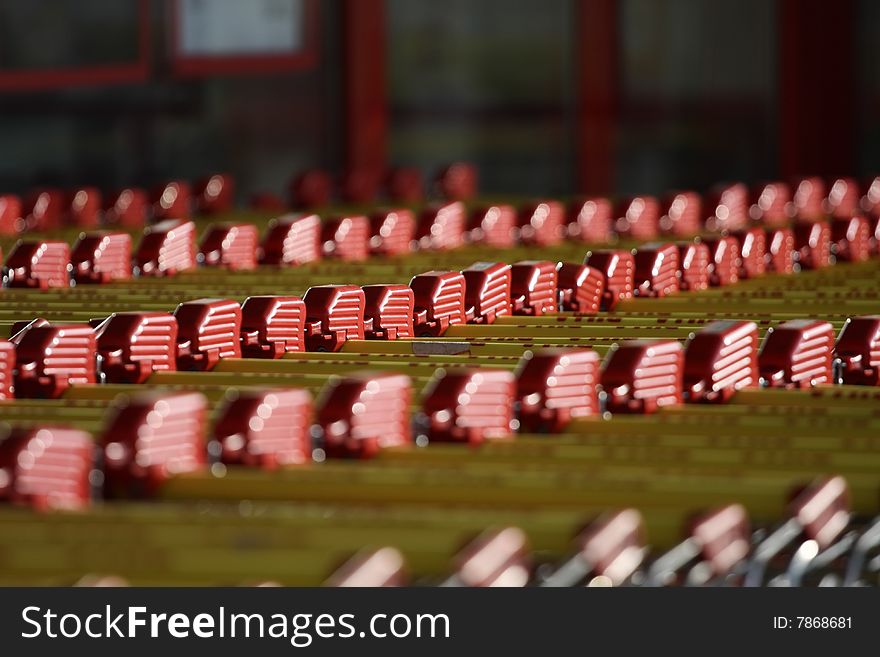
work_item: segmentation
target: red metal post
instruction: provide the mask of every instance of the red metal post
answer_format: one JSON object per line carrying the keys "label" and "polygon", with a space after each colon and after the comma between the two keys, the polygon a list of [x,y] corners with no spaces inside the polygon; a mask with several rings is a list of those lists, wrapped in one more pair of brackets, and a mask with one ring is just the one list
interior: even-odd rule
{"label": "red metal post", "polygon": [[342,8],[345,104],[345,165],[350,170],[365,169],[382,173],[386,165],[388,129],[388,110],[386,74],[386,61],[387,39],[385,1],[381,0],[344,0]]}
{"label": "red metal post", "polygon": [[855,132],[856,120],[856,3],[852,0],[779,0],[779,164],[782,177],[804,174],[831,176],[852,173],[856,164]]}
{"label": "red metal post", "polygon": [[616,0],[579,0],[576,7],[576,40],[577,56],[576,83],[577,92],[576,131],[577,192],[592,194],[611,194],[614,187],[614,165],[616,121],[618,94],[618,9]]}

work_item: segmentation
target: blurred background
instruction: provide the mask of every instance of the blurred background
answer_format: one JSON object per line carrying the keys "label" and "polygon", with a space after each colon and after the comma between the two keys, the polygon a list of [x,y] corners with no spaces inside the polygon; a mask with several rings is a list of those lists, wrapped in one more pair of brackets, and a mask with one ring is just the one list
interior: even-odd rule
{"label": "blurred background", "polygon": [[880,3],[871,0],[303,0],[0,0],[0,192],[21,192],[35,186],[93,185],[106,189],[226,171],[236,177],[238,196],[283,190],[294,173],[313,166],[338,171],[412,164],[429,173],[450,160],[470,160],[480,166],[482,190],[489,193],[659,193],[672,188],[703,188],[722,180],[760,181],[799,174],[866,175],[880,171],[880,63],[876,43]]}

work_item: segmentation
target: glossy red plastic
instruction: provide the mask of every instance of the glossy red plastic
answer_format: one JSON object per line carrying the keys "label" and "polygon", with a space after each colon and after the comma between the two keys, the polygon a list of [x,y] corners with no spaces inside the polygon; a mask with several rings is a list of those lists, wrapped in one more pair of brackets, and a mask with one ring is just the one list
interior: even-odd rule
{"label": "glossy red plastic", "polygon": [[682,191],[666,195],[661,202],[662,214],[659,221],[659,226],[661,234],[682,237],[692,236],[700,232],[702,227],[702,198],[696,191]]}
{"label": "glossy red plastic", "polygon": [[161,312],[120,312],[111,315],[97,325],[95,329],[99,367],[106,383],[143,384],[154,371],[176,371],[176,358],[178,323],[173,315]]}
{"label": "glossy red plastic", "polygon": [[558,348],[525,353],[516,370],[518,414],[521,432],[559,432],[573,419],[599,414],[598,387],[600,372],[599,356],[591,349],[580,349]]}
{"label": "glossy red plastic", "polygon": [[217,266],[232,270],[250,270],[255,268],[257,264],[257,252],[259,241],[258,228],[252,224],[223,223],[213,224],[207,228],[199,246],[197,258],[200,263],[209,266]]}
{"label": "glossy red plastic", "polygon": [[606,250],[604,251],[590,251],[585,255],[584,263],[602,272],[605,277],[605,291],[603,297],[601,310],[613,310],[620,301],[632,298],[634,289],[635,259],[631,252],[626,250]]}
{"label": "glossy red plastic", "polygon": [[192,191],[189,183],[182,180],[173,180],[154,188],[150,197],[152,217],[152,221],[161,221],[173,219],[189,219],[191,214]]}
{"label": "glossy red plastic", "polygon": [[689,536],[700,548],[702,560],[712,576],[723,576],[749,556],[752,535],[747,510],[740,504],[731,504],[702,514],[691,523]]}
{"label": "glossy red plastic", "polygon": [[453,561],[454,578],[460,586],[474,587],[523,587],[529,582],[532,568],[528,538],[524,531],[516,527],[502,527],[504,528],[486,530],[467,545],[456,555]]}
{"label": "glossy red plastic", "polygon": [[305,330],[306,306],[301,298],[294,296],[254,296],[246,299],[242,305],[241,332],[241,346],[242,356],[246,358],[280,358],[286,353],[305,351]]}
{"label": "glossy red plastic", "polygon": [[515,208],[510,205],[501,204],[477,208],[471,212],[468,224],[468,234],[471,242],[495,248],[510,248],[516,244],[516,227],[517,217]]}
{"label": "glossy red plastic", "polygon": [[347,261],[361,261],[368,258],[370,250],[370,225],[367,216],[354,215],[329,219],[323,223],[321,237],[323,252],[325,256]]}
{"label": "glossy red plastic", "polygon": [[383,587],[398,587],[407,585],[408,579],[405,569],[405,561],[403,556],[397,549],[390,547],[383,547],[375,549],[368,548],[355,555],[334,572],[325,582],[323,586],[344,588]]}
{"label": "glossy red plastic", "polygon": [[654,196],[638,196],[621,200],[615,208],[614,230],[618,235],[641,240],[655,239],[659,233],[660,209],[660,201]]}
{"label": "glossy red plastic", "polygon": [[685,350],[683,385],[686,400],[690,402],[726,402],[741,388],[759,386],[758,361],[758,327],[753,321],[715,321],[708,324],[689,340]]}
{"label": "glossy red plastic", "polygon": [[761,378],[764,384],[770,387],[803,388],[815,385],[832,383],[832,363],[835,339],[832,325],[826,321],[805,319],[788,321],[768,330],[759,355],[759,369]]}
{"label": "glossy red plastic", "polygon": [[791,187],[785,182],[773,181],[756,186],[752,191],[751,204],[749,211],[750,218],[766,227],[780,226],[786,223],[789,217],[788,210],[791,205]]}
{"label": "glossy red plastic", "polygon": [[880,218],[872,219],[872,226],[870,242],[870,248],[872,255],[880,255]]}
{"label": "glossy red plastic", "polygon": [[677,293],[679,289],[679,267],[678,248],[673,243],[666,243],[658,244],[654,243],[645,245],[635,250],[634,295],[642,297],[662,297]]}
{"label": "glossy red plastic", "polygon": [[131,237],[128,233],[99,231],[101,232],[82,233],[73,248],[70,259],[72,268],[71,277],[76,284],[103,284],[111,281],[126,280],[131,277]]}
{"label": "glossy red plastic", "polygon": [[212,369],[221,358],[240,358],[241,308],[236,301],[228,299],[200,299],[179,304],[173,313],[178,323],[177,348],[177,365],[179,370],[189,370],[204,371]]}
{"label": "glossy red plastic", "polygon": [[846,218],[850,217],[859,210],[860,200],[861,196],[859,190],[858,182],[853,178],[837,178],[831,182],[823,209],[834,218]]}
{"label": "glossy red plastic", "polygon": [[804,488],[789,504],[787,510],[789,516],[797,520],[803,530],[805,537],[816,542],[820,550],[827,548],[837,539],[850,524],[850,493],[846,480],[839,475],[822,479]]}
{"label": "glossy red plastic", "polygon": [[60,228],[66,209],[66,194],[61,189],[38,189],[30,192],[24,197],[23,206],[23,229],[27,231],[45,231]]}
{"label": "glossy red plastic", "polygon": [[523,244],[539,246],[550,246],[560,243],[563,239],[566,226],[566,212],[565,207],[561,202],[553,200],[543,200],[529,203],[520,208],[517,215],[517,223],[519,231],[519,239]]}
{"label": "glossy red plastic", "polygon": [[594,314],[598,313],[602,305],[606,290],[606,282],[605,277],[601,271],[592,267],[575,263],[560,263],[557,267],[557,286],[559,305],[559,310],[584,314]]}
{"label": "glossy red plastic", "polygon": [[819,269],[831,265],[831,230],[829,224],[823,221],[810,223],[802,222],[795,225],[794,230],[795,260],[800,267],[806,269]]}
{"label": "glossy red plastic", "polygon": [[4,268],[4,277],[8,287],[18,287],[43,289],[69,286],[70,249],[66,242],[58,241],[19,241],[7,257]]}
{"label": "glossy red plastic", "polygon": [[41,326],[51,326],[50,322],[44,318],[39,317],[29,320],[20,320],[13,323],[10,332],[10,341],[17,345],[27,328],[28,329]]}
{"label": "glossy red plastic", "polygon": [[16,356],[15,395],[20,398],[59,398],[71,385],[96,383],[96,339],[94,329],[86,324],[32,326],[15,336]]}
{"label": "glossy red plastic", "polygon": [[170,276],[196,267],[195,225],[190,221],[166,220],[146,228],[137,249],[134,259],[134,265],[138,274],[142,276]]}
{"label": "glossy red plastic", "polygon": [[777,228],[766,230],[766,248],[765,257],[766,271],[781,274],[791,274],[794,270],[794,234],[792,228]]}
{"label": "glossy red plastic", "polygon": [[849,385],[866,385],[875,386],[880,385],[880,315],[848,318],[837,340],[834,355],[840,362],[841,368],[839,373],[843,383]]}
{"label": "glossy red plastic", "polygon": [[568,235],[586,243],[601,244],[607,243],[612,238],[612,205],[609,199],[602,197],[594,197],[576,201],[569,205],[569,214]]}
{"label": "glossy red plastic", "polygon": [[715,188],[707,194],[704,215],[706,215],[705,228],[710,231],[717,232],[728,230],[735,230],[745,227],[749,220],[749,211],[750,207],[748,187],[742,183],[733,183],[728,185],[722,185]]}
{"label": "glossy red plastic", "polygon": [[474,264],[461,272],[465,279],[465,312],[469,323],[479,323],[490,324],[494,322],[496,317],[510,315],[511,283],[511,269],[509,264],[496,262],[482,262]]}
{"label": "glossy red plastic", "polygon": [[15,346],[13,343],[5,340],[0,340],[0,401],[6,400],[14,398]]}
{"label": "glossy red plastic", "polygon": [[465,301],[465,278],[460,272],[450,272],[432,271],[414,276],[409,285],[414,294],[414,331],[416,336],[441,336],[450,325],[461,324],[466,322]]}
{"label": "glossy red plastic", "polygon": [[411,443],[410,412],[412,384],[408,375],[370,371],[348,375],[330,382],[324,389],[316,403],[316,422],[323,432],[323,447],[328,457],[346,457],[365,458],[375,455],[380,449],[405,445]]}
{"label": "glossy red plastic", "polygon": [[604,514],[589,524],[576,538],[576,543],[583,562],[592,569],[585,576],[602,576],[613,586],[624,584],[637,570],[642,562],[645,551],[645,536],[644,519],[638,510],[629,508]]}
{"label": "glossy red plastic", "polygon": [[453,202],[439,206],[431,206],[421,212],[416,229],[415,238],[420,248],[438,250],[454,249],[462,246],[466,224],[465,206],[460,202]]}
{"label": "glossy red plastic", "polygon": [[173,476],[203,470],[206,466],[205,432],[207,421],[207,401],[201,393],[187,392],[174,394],[149,392],[132,395],[113,410],[100,440],[104,455],[104,491],[108,498],[146,497],[156,493],[164,481]]}
{"label": "glossy red plastic", "polygon": [[757,227],[753,227],[736,232],[733,236],[738,240],[740,251],[738,274],[740,278],[746,279],[753,278],[763,275],[766,271],[766,255],[767,247],[766,243],[767,235],[764,229]]}
{"label": "glossy red plastic", "polygon": [[426,419],[428,440],[442,442],[463,442],[475,444],[488,440],[506,438],[511,434],[512,410],[515,397],[515,379],[513,373],[506,370],[483,368],[458,368],[445,371],[440,369],[429,383],[425,391],[422,406]]}
{"label": "glossy red plastic", "polygon": [[872,179],[867,180],[864,186],[866,191],[860,202],[860,207],[870,217],[875,219],[880,218],[880,176],[877,176]]}
{"label": "glossy red plastic", "polygon": [[307,313],[305,328],[305,342],[307,351],[338,351],[347,340],[364,340],[364,319],[365,295],[360,287],[352,285],[322,285],[309,288],[303,298]]}
{"label": "glossy red plastic", "polygon": [[66,224],[83,228],[96,228],[100,223],[102,207],[102,197],[100,191],[93,187],[84,187],[72,191],[67,198],[67,207],[64,218]]}
{"label": "glossy red plastic", "polygon": [[218,173],[198,180],[194,186],[195,206],[196,212],[203,215],[219,214],[231,211],[234,205],[235,193],[233,177],[229,174]]}
{"label": "glossy red plastic", "polygon": [[259,252],[259,259],[261,264],[290,266],[300,265],[319,260],[321,256],[320,232],[321,232],[320,220],[317,215],[310,215],[288,214],[270,221]]}
{"label": "glossy red plastic", "polygon": [[91,493],[89,477],[93,468],[94,442],[87,432],[76,429],[51,426],[12,429],[6,436],[0,437],[0,500],[44,510],[55,509],[81,509],[90,505]]}
{"label": "glossy red plastic", "polygon": [[794,180],[792,184],[793,191],[792,204],[789,215],[800,220],[814,221],[822,217],[824,212],[823,207],[823,201],[825,197],[825,183],[820,177],[808,177]]}
{"label": "glossy red plastic", "polygon": [[613,413],[652,413],[663,407],[681,404],[684,361],[684,352],[680,342],[673,340],[639,340],[622,342],[608,353],[600,379],[606,396],[606,409]]}
{"label": "glossy red plastic", "polygon": [[311,436],[312,398],[308,391],[294,388],[267,390],[240,390],[221,407],[213,431],[213,439],[219,444],[221,463],[273,469],[280,467],[311,462]]}
{"label": "glossy red plastic", "polygon": [[365,307],[364,314],[366,339],[411,339],[414,335],[413,325],[414,303],[414,293],[409,286],[398,284],[390,285],[370,285],[362,287],[365,298]]}
{"label": "glossy red plastic", "polygon": [[149,200],[145,191],[138,188],[125,188],[106,198],[104,205],[104,223],[108,226],[126,228],[141,228],[146,224],[149,211]]}
{"label": "glossy red plastic", "polygon": [[473,164],[465,162],[455,162],[445,167],[437,174],[436,185],[440,194],[447,199],[464,201],[469,200],[476,196],[478,188],[478,174],[477,167]]}
{"label": "glossy red plastic", "polygon": [[870,258],[870,223],[866,217],[858,215],[847,218],[836,218],[831,220],[831,251],[837,260],[843,262],[861,262]]}
{"label": "glossy red plastic", "polygon": [[521,261],[511,265],[511,301],[512,315],[541,315],[557,311],[557,285],[558,277],[555,263],[548,261]]}
{"label": "glossy red plastic", "polygon": [[22,215],[22,202],[19,196],[11,194],[2,194],[0,197],[0,235],[13,235],[24,229],[24,221]]}
{"label": "glossy red plastic", "polygon": [[388,256],[395,256],[411,252],[416,226],[414,211],[405,208],[378,211],[370,217],[370,230],[369,247],[372,254]]}
{"label": "glossy red plastic", "polygon": [[738,239],[731,235],[705,240],[710,252],[710,260],[709,269],[711,286],[724,286],[735,284],[739,279],[740,244]]}
{"label": "glossy red plastic", "polygon": [[702,242],[691,242],[678,245],[679,261],[679,286],[682,291],[697,291],[707,289],[709,285],[710,275],[709,268],[710,254],[708,246]]}

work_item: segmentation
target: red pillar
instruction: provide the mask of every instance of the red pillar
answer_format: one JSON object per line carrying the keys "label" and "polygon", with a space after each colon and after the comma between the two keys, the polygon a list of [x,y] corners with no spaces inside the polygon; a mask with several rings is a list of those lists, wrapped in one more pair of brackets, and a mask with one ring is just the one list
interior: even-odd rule
{"label": "red pillar", "polygon": [[576,16],[577,80],[576,136],[577,192],[593,194],[611,194],[614,189],[614,176],[618,95],[618,17],[616,0],[581,0],[577,3]]}
{"label": "red pillar", "polygon": [[383,171],[386,165],[387,155],[388,120],[386,70],[386,50],[387,42],[385,4],[384,0],[344,0],[342,6],[344,89],[345,163],[349,169],[366,169]]}
{"label": "red pillar", "polygon": [[855,129],[858,117],[856,113],[856,9],[854,0],[779,0],[779,172],[785,177],[801,174],[836,175],[854,174],[857,162]]}

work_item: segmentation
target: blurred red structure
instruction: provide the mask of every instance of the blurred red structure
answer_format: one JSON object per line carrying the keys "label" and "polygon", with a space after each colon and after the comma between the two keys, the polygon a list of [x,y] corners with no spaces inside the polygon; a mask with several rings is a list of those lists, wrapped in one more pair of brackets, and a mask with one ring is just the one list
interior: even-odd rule
{"label": "blurred red structure", "polygon": [[503,370],[485,368],[440,370],[431,381],[425,391],[422,407],[427,423],[428,440],[442,442],[463,442],[475,444],[488,440],[508,437],[511,433],[512,411],[515,395],[515,381],[513,373]]}
{"label": "blurred red structure", "polygon": [[257,253],[259,238],[257,227],[252,224],[225,223],[221,224],[213,224],[207,228],[200,243],[197,258],[200,263],[209,266],[217,266],[232,270],[247,270],[254,269],[257,264]]}
{"label": "blurred red structure", "polygon": [[291,388],[280,388],[267,391],[242,390],[221,408],[213,430],[213,438],[220,447],[220,459],[222,463],[273,469],[280,467],[305,463],[311,460],[311,442],[310,429],[312,410],[312,397],[306,390]]}
{"label": "blurred red structure", "polygon": [[412,393],[411,379],[403,374],[365,372],[346,376],[330,383],[316,402],[316,421],[323,434],[323,447],[327,456],[365,458],[375,455],[380,449],[405,445],[411,442],[410,417],[409,413]]}
{"label": "blurred red structure", "polygon": [[835,339],[832,325],[828,322],[815,320],[792,320],[781,324],[768,331],[761,349],[759,357],[760,376],[764,385],[771,387],[802,388],[832,382],[832,361]]}
{"label": "blurred red structure", "polygon": [[753,321],[716,321],[710,323],[694,335],[688,342],[685,353],[683,384],[687,401],[726,402],[741,388],[759,386],[758,361],[758,327]]}
{"label": "blurred red structure", "polygon": [[104,493],[110,498],[147,497],[153,495],[165,480],[175,475],[203,470],[206,466],[205,432],[207,420],[207,401],[201,393],[193,392],[172,394],[151,392],[133,395],[113,412],[100,439],[104,456]]}
{"label": "blurred red structure", "polygon": [[320,233],[321,229],[320,220],[317,215],[306,215],[288,214],[270,221],[259,251],[259,260],[261,264],[284,266],[296,266],[319,260],[321,256]]}
{"label": "blurred red structure", "polygon": [[590,349],[541,349],[534,353],[527,353],[520,362],[516,373],[520,431],[531,432],[544,431],[554,433],[561,431],[572,419],[599,414],[598,386],[600,373],[598,355]]}
{"label": "blurred red structure", "polygon": [[170,276],[196,267],[195,224],[190,221],[167,220],[148,227],[144,232],[134,257],[135,272],[143,276]]}
{"label": "blurred red structure", "polygon": [[131,276],[131,236],[126,233],[94,232],[81,234],[72,251],[69,261],[72,267],[71,276],[75,284],[100,284],[118,280],[128,280]]}
{"label": "blurred red structure", "polygon": [[53,509],[82,509],[90,504],[91,492],[89,477],[93,467],[94,442],[87,432],[76,429],[48,426],[36,428],[16,428],[0,438],[0,499],[44,510]]}
{"label": "blurred red structure", "polygon": [[613,413],[652,413],[664,406],[682,404],[682,383],[684,360],[684,352],[680,343],[674,340],[664,341],[637,340],[622,342],[607,355],[600,381],[606,397],[606,409]]}
{"label": "blurred red structure", "polygon": [[58,241],[19,241],[8,256],[4,266],[4,280],[9,287],[18,287],[43,289],[69,286],[70,248],[66,242]]}

